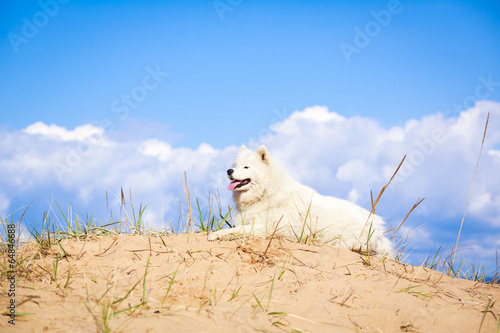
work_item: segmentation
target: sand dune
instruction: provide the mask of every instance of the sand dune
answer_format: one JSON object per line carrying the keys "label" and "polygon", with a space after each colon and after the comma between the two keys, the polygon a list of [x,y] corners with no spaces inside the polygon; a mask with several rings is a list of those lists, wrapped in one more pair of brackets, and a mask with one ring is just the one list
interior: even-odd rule
{"label": "sand dune", "polygon": [[[304,245],[285,239],[261,240],[249,239],[215,242],[208,242],[206,234],[179,234],[161,237],[138,235],[95,236],[83,240],[63,240],[43,254],[34,243],[18,249],[17,258],[25,258],[18,271],[20,278],[16,283],[16,312],[28,315],[16,316],[15,327],[7,323],[10,317],[4,316],[0,324],[1,332],[97,332],[101,331],[124,332],[427,332],[478,332],[482,323],[481,332],[496,332],[500,316],[500,286],[484,284],[451,277],[435,271],[367,257],[347,250],[327,246]],[[1,305],[9,304],[8,281],[2,278]],[[2,260],[4,271],[7,260]]]}

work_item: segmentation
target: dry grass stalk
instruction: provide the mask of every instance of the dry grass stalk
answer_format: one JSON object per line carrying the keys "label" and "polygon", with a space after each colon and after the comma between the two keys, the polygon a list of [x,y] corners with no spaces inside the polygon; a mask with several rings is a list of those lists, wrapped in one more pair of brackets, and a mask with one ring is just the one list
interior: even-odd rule
{"label": "dry grass stalk", "polygon": [[405,155],[402,160],[387,184],[382,188],[377,197],[374,204],[372,199],[372,208],[365,224],[360,235],[360,237],[363,233],[370,220],[371,215],[375,214],[375,209],[381,197],[396,175],[403,163],[406,157],[406,155]]}
{"label": "dry grass stalk", "polygon": [[487,119],[485,125],[482,141],[480,150],[473,177],[472,183],[470,189],[469,194],[461,223],[460,227],[455,246],[453,251],[453,255],[450,270],[453,265],[455,258],[461,233],[465,218],[473,187],[473,186],[478,168],[479,162],[481,158],[483,148],[486,135],[487,131],[490,113],[488,111]]}
{"label": "dry grass stalk", "polygon": [[187,231],[192,233],[193,229],[192,211],[190,195],[189,189],[187,183],[187,175],[185,170],[184,173],[184,180],[183,185],[186,203],[187,207],[186,206],[188,216],[187,227]]}

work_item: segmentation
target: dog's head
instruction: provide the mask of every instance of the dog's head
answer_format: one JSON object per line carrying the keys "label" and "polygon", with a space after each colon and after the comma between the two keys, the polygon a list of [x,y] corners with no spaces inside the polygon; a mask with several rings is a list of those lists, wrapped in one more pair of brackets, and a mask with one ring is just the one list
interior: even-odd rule
{"label": "dog's head", "polygon": [[261,190],[270,176],[269,163],[270,165],[270,155],[267,149],[264,145],[261,146],[254,152],[248,149],[243,145],[240,149],[232,167],[226,171],[231,182],[227,188],[236,192],[249,192]]}

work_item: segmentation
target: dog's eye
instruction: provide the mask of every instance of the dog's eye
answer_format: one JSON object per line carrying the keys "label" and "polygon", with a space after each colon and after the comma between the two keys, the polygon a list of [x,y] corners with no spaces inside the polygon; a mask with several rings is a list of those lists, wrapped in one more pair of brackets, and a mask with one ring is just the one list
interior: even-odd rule
{"label": "dog's eye", "polygon": [[245,165],[244,169],[248,169],[250,167],[246,166]]}

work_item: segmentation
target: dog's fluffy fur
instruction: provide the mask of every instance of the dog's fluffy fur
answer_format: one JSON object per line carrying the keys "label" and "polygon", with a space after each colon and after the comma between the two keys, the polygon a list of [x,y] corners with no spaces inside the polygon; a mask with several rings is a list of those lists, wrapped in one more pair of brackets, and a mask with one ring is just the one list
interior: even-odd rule
{"label": "dog's fluffy fur", "polygon": [[226,235],[238,235],[245,234],[253,236],[264,237],[270,236],[276,230],[276,235],[301,239],[309,238],[359,251],[375,254],[379,256],[393,257],[391,243],[384,235],[384,223],[381,217],[372,214],[368,211],[348,201],[332,197],[322,196],[312,189],[293,180],[283,166],[272,157],[265,146],[261,146],[257,151],[253,152],[242,145],[236,158],[232,168],[227,171],[230,181],[229,190],[233,190],[233,198],[236,205],[236,210],[234,216],[234,228],[222,230],[209,234],[209,240],[219,239]]}

